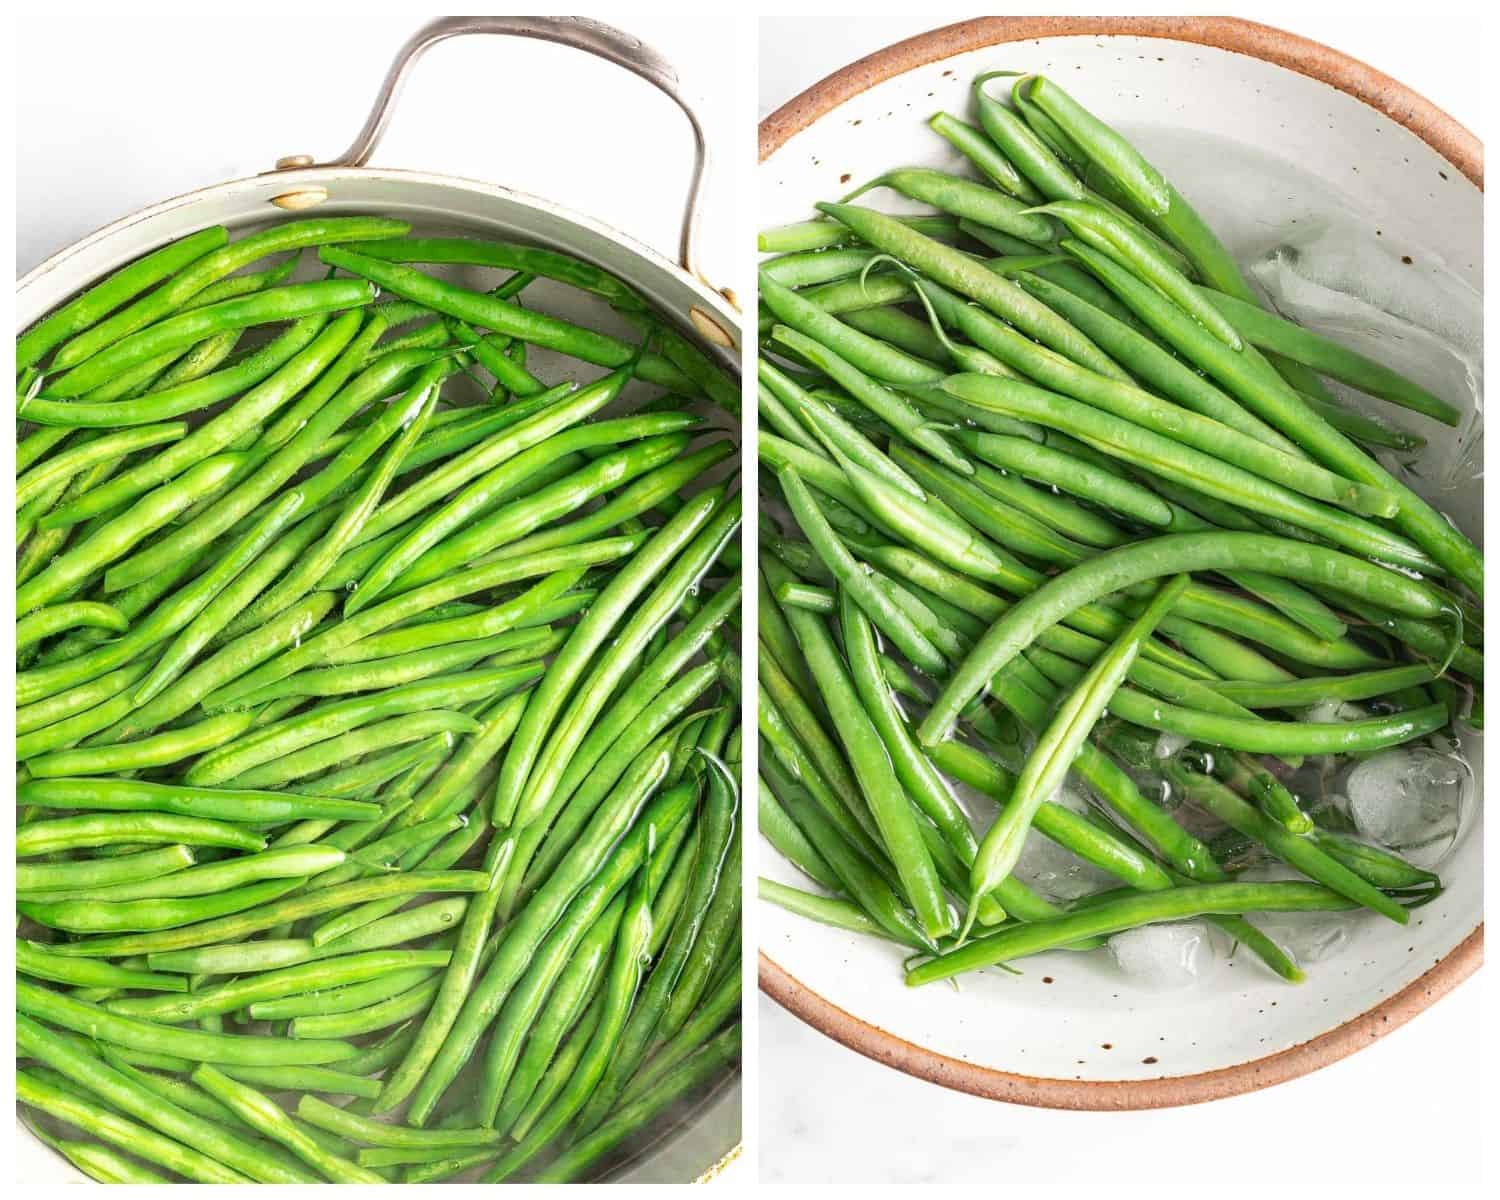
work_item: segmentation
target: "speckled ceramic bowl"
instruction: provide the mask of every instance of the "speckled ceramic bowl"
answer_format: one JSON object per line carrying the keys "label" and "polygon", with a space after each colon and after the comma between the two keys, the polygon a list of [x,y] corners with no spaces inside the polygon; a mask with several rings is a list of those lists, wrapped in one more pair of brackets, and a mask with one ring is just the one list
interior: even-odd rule
{"label": "speckled ceramic bowl", "polygon": [[[1243,262],[1256,262],[1287,242],[1333,236],[1343,265],[1412,295],[1452,296],[1482,288],[1482,151],[1476,138],[1445,114],[1389,78],[1335,51],[1262,26],[1225,19],[994,18],[953,25],[890,47],[823,80],[765,120],[760,128],[760,227],[807,218],[813,205],[897,165],[957,166],[959,159],[924,123],[935,109],[970,113],[969,83],[982,70],[1008,69],[1054,75],[1087,107],[1123,128],[1198,207]],[[1129,981],[1104,954],[1039,956],[1018,976],[989,970],[965,978],[961,987],[905,988],[891,948],[761,906],[760,986],[803,1020],[861,1053],[923,1078],[972,1093],[1035,1105],[1083,1109],[1140,1108],[1198,1102],[1277,1084],[1348,1055],[1418,1014],[1472,973],[1482,958],[1482,827],[1473,812],[1441,869],[1448,890],[1404,927],[1358,919],[1338,952],[1309,965],[1306,984],[1286,986],[1247,955],[1220,956],[1191,988],[1161,993]],[[1437,499],[1473,536],[1480,532],[1481,489],[1459,468]],[[766,846],[762,871],[794,883],[794,873]],[[1481,755],[1477,740],[1467,748],[1482,792]],[[1465,454],[1451,442],[1438,450],[1450,466]]]}

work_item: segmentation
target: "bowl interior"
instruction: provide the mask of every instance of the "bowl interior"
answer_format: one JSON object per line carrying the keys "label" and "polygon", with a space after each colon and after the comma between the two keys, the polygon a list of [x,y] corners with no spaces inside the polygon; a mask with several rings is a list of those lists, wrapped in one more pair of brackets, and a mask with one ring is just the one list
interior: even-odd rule
{"label": "bowl interior", "polygon": [[[1399,410],[1367,408],[1426,435],[1431,445],[1410,465],[1412,482],[1477,540],[1482,531],[1479,393],[1482,313],[1482,193],[1410,132],[1340,90],[1247,55],[1169,40],[1123,36],[1072,36],[1017,42],[971,51],[893,77],[833,108],[766,158],[760,168],[758,222],[762,228],[809,218],[815,201],[837,197],[892,167],[914,165],[969,172],[961,158],[924,123],[940,109],[977,123],[968,89],[975,74],[996,69],[1045,74],[1130,137],[1200,211],[1282,311],[1413,374],[1471,414],[1456,431]],[[760,906],[761,949],[784,974],[853,1018],[860,1048],[890,1053],[907,1064],[925,1052],[1037,1080],[1151,1082],[1236,1067],[1311,1041],[1375,1007],[1429,970],[1472,932],[1482,919],[1482,747],[1474,736],[1465,747],[1477,780],[1468,820],[1441,868],[1447,891],[1402,928],[1374,916],[1353,919],[1333,954],[1306,965],[1308,980],[1295,988],[1277,980],[1252,957],[1222,945],[1193,986],[1171,992],[1145,987],[1120,973],[1106,953],[1042,955],[1020,964],[1021,974],[987,971],[965,976],[960,987],[902,987],[898,953],[876,941],[800,920],[767,903]],[[762,872],[796,886],[807,883],[764,844]],[[916,210],[888,192],[873,192],[858,201],[893,211]],[[919,1072],[946,1082],[929,1057]],[[994,809],[976,805],[977,820],[988,824]]]}

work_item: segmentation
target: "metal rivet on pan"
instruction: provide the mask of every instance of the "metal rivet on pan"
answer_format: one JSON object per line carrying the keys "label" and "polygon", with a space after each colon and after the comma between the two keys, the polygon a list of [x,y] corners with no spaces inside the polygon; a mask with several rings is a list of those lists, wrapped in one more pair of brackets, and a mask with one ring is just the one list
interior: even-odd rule
{"label": "metal rivet on pan", "polygon": [[696,305],[689,309],[689,317],[696,331],[707,341],[715,345],[732,348],[735,344],[732,334],[723,327],[709,314]]}
{"label": "metal rivet on pan", "polygon": [[272,198],[270,202],[280,208],[288,210],[300,210],[310,208],[322,203],[328,199],[328,191],[322,187],[308,187],[281,194]]}
{"label": "metal rivet on pan", "polygon": [[298,154],[281,157],[275,163],[275,170],[287,170],[303,168],[313,165],[314,160],[313,156],[305,154]]}

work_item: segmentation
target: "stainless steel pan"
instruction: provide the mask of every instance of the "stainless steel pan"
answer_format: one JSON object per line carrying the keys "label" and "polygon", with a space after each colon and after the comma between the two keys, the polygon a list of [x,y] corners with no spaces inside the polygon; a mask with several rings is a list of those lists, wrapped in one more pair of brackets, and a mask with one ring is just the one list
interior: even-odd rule
{"label": "stainless steel pan", "polygon": [[[420,235],[446,234],[521,240],[566,251],[622,278],[734,373],[739,374],[740,317],[730,291],[709,285],[697,268],[697,230],[708,149],[699,120],[671,65],[639,40],[612,27],[581,17],[441,17],[418,30],[396,55],[363,128],[345,152],[323,163],[304,155],[281,159],[269,173],[223,183],[170,199],[123,218],[51,256],[17,283],[17,327],[22,330],[67,298],[126,263],[192,231],[218,223],[240,236],[297,210],[316,209],[323,214],[378,213],[407,220]],[[407,73],[429,47],[449,38],[481,33],[552,41],[604,58],[647,80],[676,101],[690,124],[695,158],[676,261],[602,223],[538,197],[472,179],[367,166],[393,113]],[[726,1080],[711,1099],[670,1125],[670,1131],[609,1177],[614,1182],[677,1183],[709,1178],[739,1150],[741,1099],[737,1076]],[[611,332],[631,332],[613,313],[573,290],[549,289],[540,280],[535,292],[544,310]],[[19,1158],[21,1179],[82,1178],[25,1133]],[[738,421],[730,413],[715,413],[715,422],[739,436]],[[533,359],[545,375],[548,356],[539,351]],[[462,283],[465,268],[448,274]]]}

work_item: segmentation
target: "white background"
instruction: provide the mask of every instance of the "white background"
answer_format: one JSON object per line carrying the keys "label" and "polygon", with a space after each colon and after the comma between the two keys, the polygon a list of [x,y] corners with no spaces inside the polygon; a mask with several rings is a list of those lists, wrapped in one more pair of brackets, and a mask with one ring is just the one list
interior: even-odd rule
{"label": "white background", "polygon": [[[340,154],[359,130],[395,50],[435,12],[418,5],[258,4],[230,11],[220,4],[30,5],[13,26],[16,152],[16,267],[18,276],[86,234],[141,207],[208,185],[269,170],[280,156],[302,152],[323,160]],[[675,259],[692,151],[689,125],[670,100],[639,78],[580,53],[535,41],[487,37],[456,40],[431,49],[408,78],[399,110],[374,158],[377,165],[463,175],[528,191],[605,222]],[[641,38],[678,67],[686,92],[701,97],[700,117],[718,164],[709,176],[701,247],[705,274],[717,286],[734,285],[740,212],[732,172],[752,162],[754,137],[752,40],[748,18],[738,38],[721,23],[644,6],[636,10],[593,13]],[[747,1183],[753,1164],[744,1155],[717,1176],[725,1184]],[[47,1158],[18,1172],[22,1178],[57,1177],[57,1159]],[[16,1149],[39,1150],[28,1137]]]}
{"label": "white background", "polygon": [[[1196,1107],[1137,1113],[1064,1113],[998,1104],[946,1090],[884,1068],[826,1039],[764,997],[760,998],[760,1175],[763,1183],[982,1183],[999,1195],[1089,1196],[1312,1196],[1331,1188],[1339,1195],[1475,1196],[1480,1150],[1497,1132],[1485,1109],[1495,1085],[1477,1059],[1489,1023],[1482,973],[1414,1022],[1342,1063],[1267,1091]],[[1479,28],[1454,13],[1370,5],[1340,12],[1319,4],[1254,9],[1253,19],[1301,34],[1368,62],[1425,95],[1484,136],[1493,60],[1486,57]],[[833,70],[901,39],[976,14],[903,8],[900,16],[868,15],[884,6],[865,5],[862,18],[763,18],[758,102],[762,117]]]}
{"label": "white background", "polygon": [[[255,5],[232,21],[213,19],[219,5],[30,6],[17,19],[17,130],[17,271],[22,274],[60,248],[136,209],[196,188],[269,170],[279,157],[306,152],[323,161],[341,153],[359,130],[396,49],[435,12],[411,5],[304,5]],[[373,160],[376,165],[468,176],[530,192],[608,223],[674,258],[693,149],[688,125],[671,101],[643,80],[585,54],[537,41],[475,36],[432,47],[409,76],[399,107]],[[725,160],[710,177],[704,228],[706,274],[720,287],[730,282],[739,195],[728,174],[738,149],[751,145],[750,121],[732,122],[735,101],[753,77],[753,63],[732,53],[735,40],[722,26],[644,7],[635,13],[597,14],[639,36],[678,66],[688,94],[698,94],[712,152]]]}

